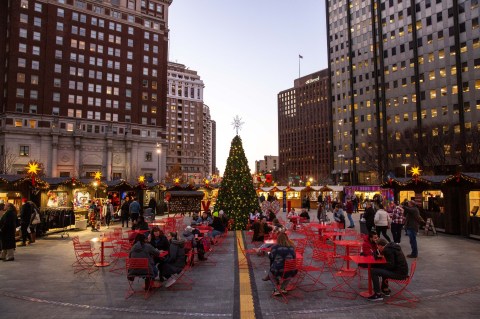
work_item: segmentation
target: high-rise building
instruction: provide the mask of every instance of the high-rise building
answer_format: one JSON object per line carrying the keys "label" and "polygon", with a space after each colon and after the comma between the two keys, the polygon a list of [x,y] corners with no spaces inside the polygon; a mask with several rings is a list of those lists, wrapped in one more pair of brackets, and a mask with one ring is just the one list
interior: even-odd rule
{"label": "high-rise building", "polygon": [[212,143],[212,149],[211,153],[212,158],[211,173],[215,175],[219,175],[218,170],[216,166],[216,122],[215,120],[211,120],[212,130],[212,140],[211,145]]}
{"label": "high-rise building", "polygon": [[180,168],[187,181],[191,182],[200,183],[202,179],[211,174],[212,160],[212,136],[210,112],[209,107],[203,103],[203,94],[204,84],[197,72],[188,68],[182,64],[169,62],[168,67],[168,91],[167,114],[167,142],[168,146],[167,161],[167,171],[173,170],[176,166]]}
{"label": "high-rise building", "polygon": [[331,156],[330,139],[330,131],[331,109],[328,102],[328,70],[325,69],[299,78],[294,81],[294,87],[278,93],[278,122],[279,164],[278,183],[292,183],[305,182],[311,178],[316,183],[325,183],[329,181],[331,167],[330,160]]}
{"label": "high-rise building", "polygon": [[275,172],[279,169],[279,164],[278,166],[279,161],[279,157],[277,156],[269,155],[265,155],[263,160],[259,160],[255,161],[255,173],[257,174],[261,174]]}
{"label": "high-rise building", "polygon": [[[155,179],[162,179],[165,161],[155,158],[153,154],[164,145],[167,83],[168,11],[171,0],[10,0],[0,2],[0,58],[3,62],[0,66],[0,148],[3,173],[14,173],[22,171],[29,160],[36,160],[44,164],[46,176],[89,176],[100,170],[107,180],[122,178],[134,180],[141,175]],[[9,162],[4,160],[12,156],[14,160]]]}
{"label": "high-rise building", "polygon": [[403,176],[406,165],[418,165],[426,172],[442,174],[458,170],[469,170],[479,164],[480,118],[480,47],[479,0],[430,0],[390,1],[326,0],[329,53],[330,88],[333,117],[333,149],[334,176],[338,182],[360,184],[379,183],[394,175]]}

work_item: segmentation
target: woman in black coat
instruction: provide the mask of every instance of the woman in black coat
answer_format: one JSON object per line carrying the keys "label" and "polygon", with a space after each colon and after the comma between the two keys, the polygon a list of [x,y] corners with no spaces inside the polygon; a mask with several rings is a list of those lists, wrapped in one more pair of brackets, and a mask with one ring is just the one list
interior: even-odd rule
{"label": "woman in black coat", "polygon": [[369,200],[366,204],[365,213],[364,211],[363,218],[365,219],[365,223],[367,230],[367,232],[371,232],[373,227],[374,229],[375,227],[374,219],[375,215],[375,211],[373,207],[372,208],[372,204]]}
{"label": "woman in black coat", "polygon": [[0,259],[7,261],[14,261],[14,251],[16,247],[15,234],[16,229],[18,220],[17,213],[16,209],[12,203],[7,203],[6,206],[7,210],[0,220],[0,239],[2,243],[2,249]]}

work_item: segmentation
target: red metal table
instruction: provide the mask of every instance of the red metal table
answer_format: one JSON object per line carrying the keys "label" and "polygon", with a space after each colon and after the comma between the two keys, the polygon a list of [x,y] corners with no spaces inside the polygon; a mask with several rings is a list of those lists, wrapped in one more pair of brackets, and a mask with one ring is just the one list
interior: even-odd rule
{"label": "red metal table", "polygon": [[372,256],[350,256],[350,260],[351,260],[358,264],[367,264],[368,266],[368,291],[363,291],[359,293],[361,296],[369,298],[372,294],[373,296],[373,290],[371,276],[371,265],[374,264],[385,264],[386,262],[385,258],[376,259]]}

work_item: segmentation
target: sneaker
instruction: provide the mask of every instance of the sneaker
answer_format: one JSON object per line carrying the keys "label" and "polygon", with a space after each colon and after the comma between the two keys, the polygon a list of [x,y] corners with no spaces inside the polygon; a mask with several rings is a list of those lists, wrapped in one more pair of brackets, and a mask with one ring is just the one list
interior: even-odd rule
{"label": "sneaker", "polygon": [[281,292],[275,289],[273,293],[273,296],[280,296],[281,294]]}
{"label": "sneaker", "polygon": [[417,256],[410,254],[406,256],[409,258],[417,258]]}
{"label": "sneaker", "polygon": [[175,273],[174,275],[173,275],[167,279],[165,283],[165,287],[167,288],[173,285],[176,281],[178,277]]}
{"label": "sneaker", "polygon": [[282,289],[281,292],[283,294],[287,294],[288,292],[288,290],[284,289]]}
{"label": "sneaker", "polygon": [[14,258],[13,257],[9,259],[5,259],[2,261],[6,262],[10,261],[14,261]]}
{"label": "sneaker", "polygon": [[371,296],[367,298],[370,301],[381,301],[383,300],[383,296],[380,294],[376,294],[376,293]]}

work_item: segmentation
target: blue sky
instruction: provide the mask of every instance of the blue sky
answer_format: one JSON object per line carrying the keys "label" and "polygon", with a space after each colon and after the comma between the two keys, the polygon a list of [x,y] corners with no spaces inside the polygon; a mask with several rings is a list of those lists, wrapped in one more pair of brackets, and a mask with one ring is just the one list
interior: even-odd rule
{"label": "blue sky", "polygon": [[241,137],[250,168],[253,173],[255,160],[263,159],[263,155],[278,155],[277,93],[293,86],[293,82],[298,76],[298,55],[302,54],[301,69],[302,76],[327,68],[327,53],[325,11],[325,1],[319,0],[173,0],[169,13],[170,43],[170,60],[182,64],[198,72],[205,84],[204,95],[204,103],[210,107],[212,118],[217,122],[217,166],[223,174],[235,131],[231,123],[237,114],[245,124],[239,133]]}

